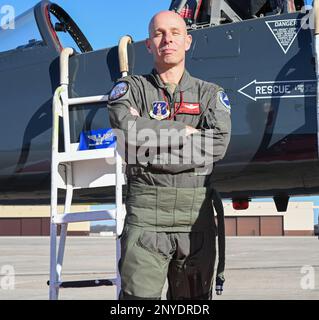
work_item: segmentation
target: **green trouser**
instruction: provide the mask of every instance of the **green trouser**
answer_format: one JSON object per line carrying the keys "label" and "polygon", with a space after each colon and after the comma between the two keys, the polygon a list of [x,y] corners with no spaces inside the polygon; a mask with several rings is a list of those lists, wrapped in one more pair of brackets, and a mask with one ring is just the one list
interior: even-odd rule
{"label": "green trouser", "polygon": [[167,299],[210,299],[211,297],[216,251],[215,246],[215,226],[213,213],[212,202],[206,198],[206,188],[175,188],[144,186],[130,186],[126,202],[127,210],[126,222],[121,238],[121,257],[119,265],[122,285],[121,299],[160,299],[165,282],[167,277],[169,286],[167,295]]}

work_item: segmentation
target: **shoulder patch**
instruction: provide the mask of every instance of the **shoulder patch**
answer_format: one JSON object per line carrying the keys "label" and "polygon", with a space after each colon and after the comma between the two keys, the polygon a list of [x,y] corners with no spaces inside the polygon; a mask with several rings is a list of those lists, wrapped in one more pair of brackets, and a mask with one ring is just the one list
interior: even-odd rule
{"label": "shoulder patch", "polygon": [[229,99],[227,95],[224,91],[219,91],[218,93],[220,102],[229,110],[231,110],[231,107]]}
{"label": "shoulder patch", "polygon": [[118,100],[118,99],[122,97],[128,92],[129,88],[129,86],[127,82],[118,82],[113,88],[109,96],[109,100],[112,101]]}

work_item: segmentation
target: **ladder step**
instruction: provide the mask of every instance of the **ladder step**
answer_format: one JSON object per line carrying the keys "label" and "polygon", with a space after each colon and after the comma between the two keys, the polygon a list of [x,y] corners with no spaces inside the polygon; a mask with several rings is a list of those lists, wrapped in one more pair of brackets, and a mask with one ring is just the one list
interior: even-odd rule
{"label": "ladder step", "polygon": [[108,95],[100,95],[98,96],[90,96],[86,97],[70,98],[68,100],[68,105],[70,106],[74,105],[87,104],[94,103],[107,102],[108,100]]}
{"label": "ladder step", "polygon": [[58,153],[57,158],[58,162],[61,163],[69,162],[82,161],[88,160],[103,159],[108,159],[115,158],[114,148],[104,148],[102,149],[88,150]]}
{"label": "ladder step", "polygon": [[[93,287],[108,286],[112,286],[115,284],[115,280],[104,279],[101,279],[97,280],[87,280],[71,281],[67,281],[59,283],[58,286],[60,288],[80,288]],[[50,281],[47,281],[47,285],[50,285]]]}
{"label": "ladder step", "polygon": [[113,220],[115,219],[116,211],[114,208],[113,210],[93,211],[79,212],[62,214],[58,214],[54,217],[53,222],[56,224],[72,223],[79,222],[92,221],[109,220]]}

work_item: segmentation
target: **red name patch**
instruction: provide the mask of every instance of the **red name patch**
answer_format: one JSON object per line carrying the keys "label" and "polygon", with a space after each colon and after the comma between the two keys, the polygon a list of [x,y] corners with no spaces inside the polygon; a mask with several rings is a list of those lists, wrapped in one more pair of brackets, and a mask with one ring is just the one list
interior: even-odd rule
{"label": "red name patch", "polygon": [[193,103],[183,102],[182,104],[176,103],[175,104],[175,110],[177,111],[176,114],[189,114],[198,115],[201,113],[200,108],[200,104],[198,103]]}

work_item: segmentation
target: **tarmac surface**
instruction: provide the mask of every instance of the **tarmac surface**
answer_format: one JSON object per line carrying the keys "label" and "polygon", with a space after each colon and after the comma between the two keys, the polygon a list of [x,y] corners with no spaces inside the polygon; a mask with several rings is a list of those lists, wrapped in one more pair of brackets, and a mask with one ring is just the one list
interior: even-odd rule
{"label": "tarmac surface", "polygon": [[[232,300],[236,299],[247,300],[284,300],[319,299],[319,240],[315,237],[228,237],[226,243],[226,281],[223,295],[215,297],[215,299]],[[49,278],[49,237],[0,237],[0,300],[47,300],[49,291],[46,283]],[[111,279],[115,277],[115,238],[92,236],[88,237],[68,237],[65,254],[63,280]],[[116,287],[98,287],[97,288],[61,289],[60,294],[60,300],[116,300]]]}

